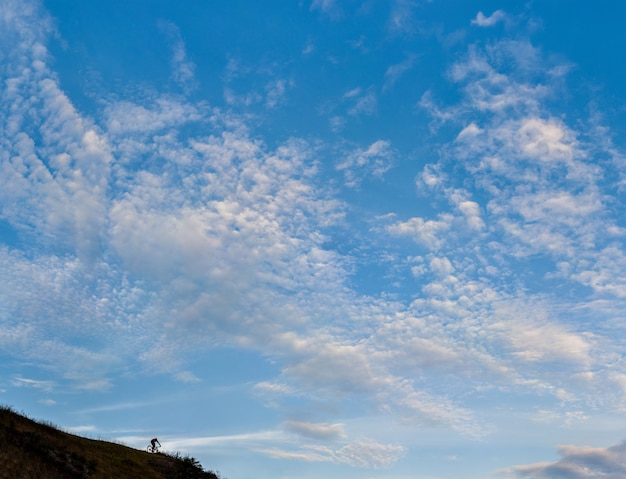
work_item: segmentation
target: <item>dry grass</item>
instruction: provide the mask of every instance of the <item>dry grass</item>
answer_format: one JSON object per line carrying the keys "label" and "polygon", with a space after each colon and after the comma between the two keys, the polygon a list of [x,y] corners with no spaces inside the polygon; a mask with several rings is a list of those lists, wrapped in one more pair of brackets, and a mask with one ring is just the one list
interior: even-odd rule
{"label": "dry grass", "polygon": [[218,475],[210,471],[204,471],[200,465],[194,458],[161,454],[151,454],[118,444],[88,439],[61,431],[51,425],[37,422],[18,414],[9,408],[0,406],[0,479],[192,479],[220,479]]}

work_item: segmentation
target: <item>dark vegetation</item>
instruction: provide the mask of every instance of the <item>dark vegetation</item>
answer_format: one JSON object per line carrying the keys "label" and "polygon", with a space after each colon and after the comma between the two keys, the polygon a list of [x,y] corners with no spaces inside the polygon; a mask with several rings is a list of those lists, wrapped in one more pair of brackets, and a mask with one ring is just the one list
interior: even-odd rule
{"label": "dark vegetation", "polygon": [[12,408],[0,406],[0,479],[195,479],[221,479],[218,474],[205,470],[195,458],[177,453],[173,455],[160,453],[152,454],[119,444],[85,438],[64,432],[49,424],[33,420],[17,413]]}

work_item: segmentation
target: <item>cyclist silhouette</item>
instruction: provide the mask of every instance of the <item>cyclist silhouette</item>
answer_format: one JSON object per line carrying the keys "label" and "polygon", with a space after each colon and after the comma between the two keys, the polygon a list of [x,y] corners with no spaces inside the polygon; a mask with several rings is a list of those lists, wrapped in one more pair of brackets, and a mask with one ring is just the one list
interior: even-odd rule
{"label": "cyclist silhouette", "polygon": [[150,443],[151,443],[153,451],[156,451],[156,444],[158,444],[160,448],[162,446],[156,437],[152,439],[151,439]]}

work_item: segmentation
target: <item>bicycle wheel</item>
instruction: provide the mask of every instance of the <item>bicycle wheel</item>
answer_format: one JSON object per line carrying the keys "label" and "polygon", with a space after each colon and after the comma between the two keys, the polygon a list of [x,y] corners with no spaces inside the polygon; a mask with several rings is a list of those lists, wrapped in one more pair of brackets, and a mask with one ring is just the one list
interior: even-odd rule
{"label": "bicycle wheel", "polygon": [[150,445],[149,444],[146,448],[146,452],[151,453],[155,452],[154,451],[152,446]]}

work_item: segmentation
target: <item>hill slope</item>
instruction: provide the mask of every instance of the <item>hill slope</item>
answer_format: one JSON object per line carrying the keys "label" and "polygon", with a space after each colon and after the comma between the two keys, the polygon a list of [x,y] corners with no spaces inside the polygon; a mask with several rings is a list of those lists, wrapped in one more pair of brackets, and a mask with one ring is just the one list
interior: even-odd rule
{"label": "hill slope", "polygon": [[203,470],[201,466],[194,458],[160,454],[152,454],[114,443],[89,439],[64,432],[49,425],[38,422],[18,414],[9,408],[0,407],[0,479],[192,479],[220,479],[215,473]]}

